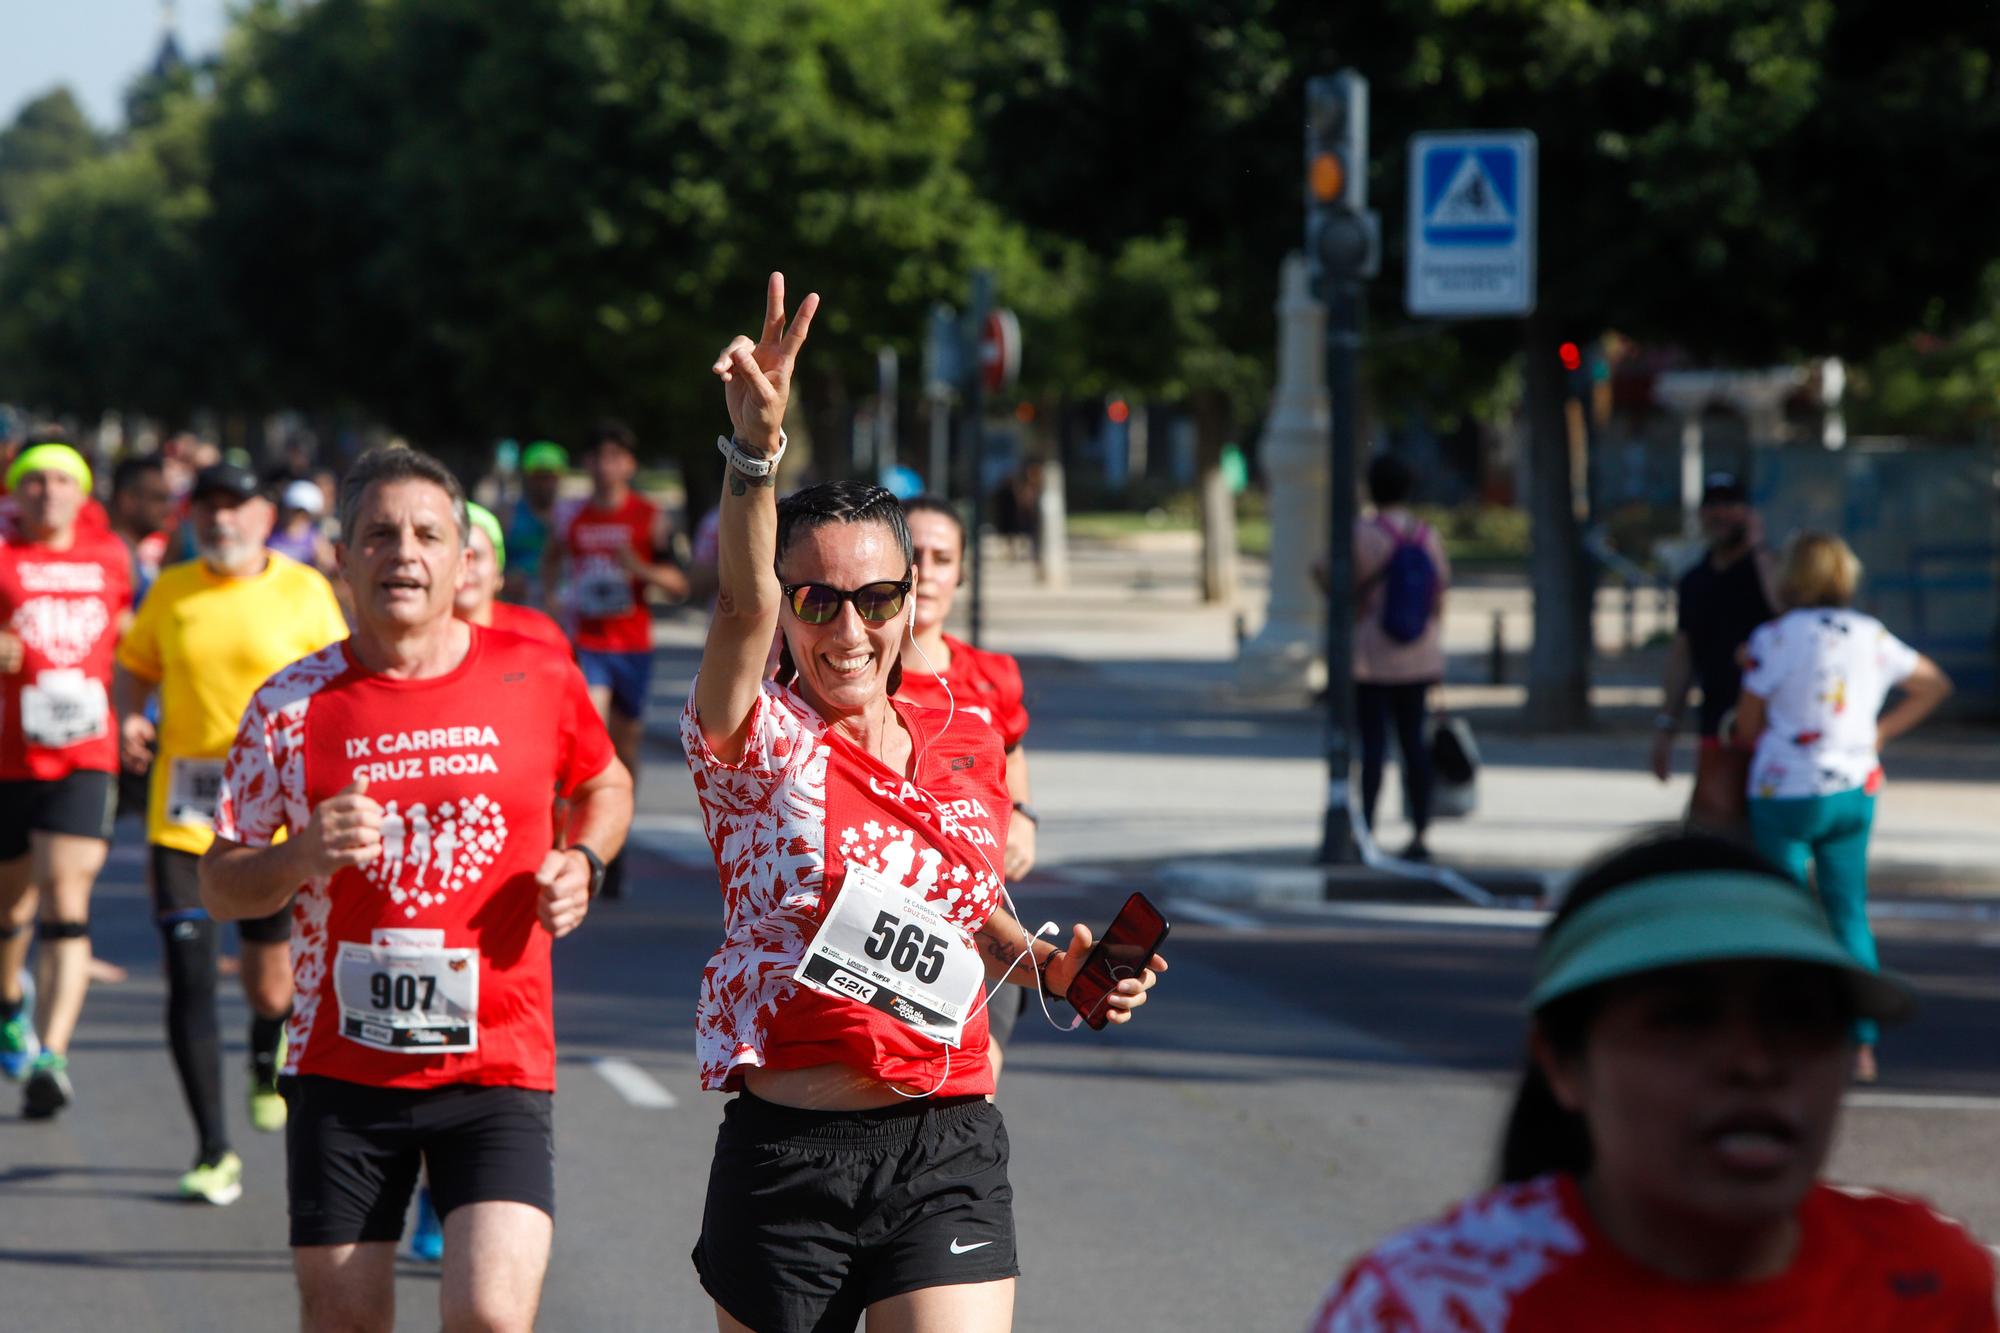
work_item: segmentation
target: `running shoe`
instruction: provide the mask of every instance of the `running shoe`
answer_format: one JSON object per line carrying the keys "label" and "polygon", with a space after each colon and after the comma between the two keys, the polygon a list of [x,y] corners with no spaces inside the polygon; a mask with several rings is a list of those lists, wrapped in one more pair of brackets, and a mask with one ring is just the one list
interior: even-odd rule
{"label": "running shoe", "polygon": [[35,1057],[25,1086],[22,1115],[24,1119],[50,1119],[73,1101],[73,1087],[67,1073],[67,1061],[65,1055],[45,1050]]}
{"label": "running shoe", "polygon": [[40,1045],[32,1024],[34,989],[31,974],[24,968],[21,977],[23,987],[21,1008],[15,1016],[0,1023],[0,1073],[10,1080],[20,1082],[28,1076],[34,1059],[40,1052]]}
{"label": "running shoe", "polygon": [[204,1201],[215,1206],[227,1206],[242,1196],[242,1161],[235,1152],[225,1152],[213,1162],[200,1162],[179,1179],[179,1193],[184,1199]]}
{"label": "running shoe", "polygon": [[252,1125],[258,1132],[271,1133],[282,1132],[286,1125],[288,1114],[287,1103],[278,1088],[278,1070],[283,1067],[286,1049],[286,1038],[281,1034],[280,1041],[273,1063],[268,1073],[263,1073],[252,1067],[248,1092],[249,1116]]}
{"label": "running shoe", "polygon": [[441,1261],[444,1250],[444,1238],[440,1219],[435,1209],[430,1188],[426,1183],[418,1191],[416,1223],[411,1235],[410,1248],[411,1255],[418,1260],[435,1263]]}

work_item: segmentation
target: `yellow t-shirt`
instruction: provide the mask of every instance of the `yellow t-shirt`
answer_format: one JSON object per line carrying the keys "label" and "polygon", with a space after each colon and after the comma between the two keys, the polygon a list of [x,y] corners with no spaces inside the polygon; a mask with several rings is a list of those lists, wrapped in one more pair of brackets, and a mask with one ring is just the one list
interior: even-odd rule
{"label": "yellow t-shirt", "polygon": [[242,714],[257,689],[282,667],[348,636],[348,627],[330,584],[319,572],[272,551],[261,574],[240,579],[217,576],[200,559],[164,568],[144,599],[117,651],[117,663],[132,675],[159,687],[160,718],[148,802],[148,839],[152,844],[196,854],[206,851],[213,839],[212,819],[222,762],[235,738]]}

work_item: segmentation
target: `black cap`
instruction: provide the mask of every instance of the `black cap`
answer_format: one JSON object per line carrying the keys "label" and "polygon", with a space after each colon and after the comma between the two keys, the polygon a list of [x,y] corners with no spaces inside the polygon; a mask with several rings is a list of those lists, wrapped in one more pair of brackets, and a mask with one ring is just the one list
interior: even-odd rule
{"label": "black cap", "polygon": [[247,469],[224,461],[201,469],[196,475],[191,493],[193,498],[199,498],[214,492],[221,492],[240,502],[256,496],[260,490],[256,477]]}
{"label": "black cap", "polygon": [[1701,498],[1701,505],[1720,504],[1738,504],[1747,503],[1749,499],[1747,490],[1734,474],[1727,472],[1713,472],[1708,475]]}

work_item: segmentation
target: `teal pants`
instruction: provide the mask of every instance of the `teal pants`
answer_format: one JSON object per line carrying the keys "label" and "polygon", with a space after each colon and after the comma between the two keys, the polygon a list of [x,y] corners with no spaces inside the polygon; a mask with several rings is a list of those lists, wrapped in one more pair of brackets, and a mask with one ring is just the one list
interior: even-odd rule
{"label": "teal pants", "polygon": [[[1855,959],[1871,970],[1879,968],[1876,946],[1866,915],[1867,854],[1876,800],[1861,787],[1824,796],[1768,799],[1752,796],[1748,802],[1751,835],[1758,850],[1802,886],[1816,884],[1818,897],[1835,934]],[[1859,1042],[1874,1045],[1879,1032],[1873,1020],[1860,1020],[1855,1029]]]}

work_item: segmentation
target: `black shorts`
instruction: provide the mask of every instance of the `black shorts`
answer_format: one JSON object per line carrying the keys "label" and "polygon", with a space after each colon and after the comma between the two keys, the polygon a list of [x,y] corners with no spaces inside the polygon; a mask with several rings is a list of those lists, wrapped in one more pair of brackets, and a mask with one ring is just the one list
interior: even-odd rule
{"label": "black shorts", "polygon": [[110,841],[116,814],[116,788],[113,773],[79,770],[55,780],[23,779],[0,781],[0,861],[11,861],[28,854],[32,832],[68,835]]}
{"label": "black shorts", "polygon": [[427,1166],[433,1201],[441,1220],[462,1204],[519,1201],[554,1216],[554,1154],[550,1092],[463,1084],[423,1090],[380,1088],[307,1074],[287,1080],[286,1146],[291,1246],[313,1246],[398,1241],[421,1164]]}
{"label": "black shorts", "polygon": [[[150,845],[151,876],[156,922],[164,927],[188,918],[206,918],[207,914],[201,903],[198,880],[199,856],[180,850]],[[282,943],[289,939],[291,930],[291,908],[289,904],[266,917],[246,919],[237,922],[239,937],[247,942]]]}
{"label": "black shorts", "polygon": [[806,1111],[775,1105],[745,1093],[728,1103],[719,1135],[694,1262],[704,1288],[729,1315],[762,1333],[812,1333],[853,1329],[872,1303],[917,1289],[1018,1277],[1007,1133],[997,1108],[982,1097],[960,1097],[857,1112]]}

